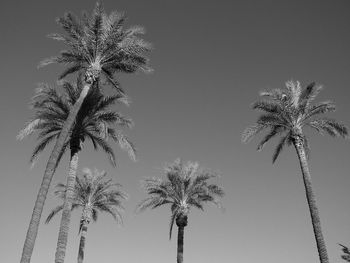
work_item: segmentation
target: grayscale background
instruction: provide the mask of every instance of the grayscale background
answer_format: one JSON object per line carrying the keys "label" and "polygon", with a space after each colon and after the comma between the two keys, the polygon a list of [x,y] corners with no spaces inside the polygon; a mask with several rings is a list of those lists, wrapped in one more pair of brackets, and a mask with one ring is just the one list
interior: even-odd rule
{"label": "grayscale background", "polygon": [[[261,90],[283,87],[286,80],[299,80],[304,87],[313,80],[326,87],[317,99],[335,101],[338,111],[331,115],[349,126],[350,62],[350,0],[325,1],[267,1],[133,0],[104,1],[104,6],[108,13],[114,10],[125,11],[129,17],[127,25],[144,25],[147,31],[145,39],[154,44],[154,51],[150,54],[151,64],[155,70],[153,74],[121,75],[120,81],[132,100],[131,107],[119,106],[118,110],[132,118],[136,124],[132,131],[125,131],[138,148],[138,161],[134,163],[116,146],[118,167],[114,169],[102,152],[94,152],[90,144],[86,143],[80,158],[80,170],[85,167],[107,171],[130,195],[124,216],[124,226],[118,227],[110,216],[101,214],[98,222],[89,226],[84,263],[100,262],[161,263],[176,261],[176,234],[170,242],[168,236],[170,209],[165,207],[135,215],[134,210],[138,202],[146,196],[140,187],[140,179],[149,176],[163,176],[161,167],[179,157],[185,160],[198,161],[202,166],[221,172],[222,176],[218,182],[227,191],[224,199],[225,213],[209,205],[205,212],[192,210],[185,233],[184,260],[188,263],[236,262],[243,263],[258,262],[275,263],[318,262],[318,257],[297,156],[293,148],[286,148],[275,164],[271,163],[274,143],[269,144],[262,152],[256,152],[257,139],[245,146],[240,141],[242,130],[256,120],[258,114],[249,108]],[[62,43],[45,38],[48,33],[63,32],[54,20],[68,10],[80,15],[82,10],[92,11],[96,1],[41,1],[2,1],[0,19],[0,63],[1,85],[0,108],[1,133],[0,140],[0,206],[1,210],[0,225],[1,262],[19,262],[26,232],[51,146],[46,150],[34,168],[30,169],[29,158],[36,143],[35,136],[20,141],[15,136],[33,114],[27,106],[38,82],[54,84],[63,67],[54,64],[37,70],[39,60],[56,54],[65,48]],[[310,138],[311,152],[310,167],[331,262],[341,262],[339,242],[350,246],[350,146],[348,141],[322,136],[306,131]],[[60,216],[49,225],[41,224],[32,259],[33,263],[53,262]],[[73,215],[66,258],[66,262],[74,262],[77,257],[79,212]],[[51,185],[65,180],[69,156],[64,156]],[[43,220],[58,202],[50,191],[43,213]]]}

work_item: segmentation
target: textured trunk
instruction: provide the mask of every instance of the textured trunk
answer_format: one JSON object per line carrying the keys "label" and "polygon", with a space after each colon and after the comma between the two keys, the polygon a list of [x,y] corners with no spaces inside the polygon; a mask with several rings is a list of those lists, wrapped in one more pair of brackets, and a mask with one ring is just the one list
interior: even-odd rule
{"label": "textured trunk", "polygon": [[184,228],[183,226],[179,226],[178,228],[178,232],[177,249],[177,263],[183,263],[183,253],[184,237]]}
{"label": "textured trunk", "polygon": [[55,258],[55,263],[63,263],[64,261],[68,237],[70,220],[71,216],[71,212],[72,204],[74,196],[74,190],[77,170],[78,164],[78,151],[72,150],[71,152],[71,156],[69,172],[67,179],[67,187],[63,210],[61,220],[59,231],[57,244]]}
{"label": "textured trunk", "polygon": [[177,250],[177,263],[183,263],[183,254],[184,236],[184,229],[187,225],[188,221],[188,219],[187,215],[183,214],[181,215],[179,215],[176,219],[176,224],[178,227],[178,231]]}
{"label": "textured trunk", "polygon": [[70,112],[68,117],[52,151],[47,164],[44,175],[37,197],[28,229],[25,240],[20,263],[29,263],[31,258],[36,238],[41,217],[48,190],[58,163],[59,158],[69,133],[73,125],[79,110],[92,84],[93,83],[88,82],[84,87],[81,93],[79,98],[74,105]]}
{"label": "textured trunk", "polygon": [[87,231],[88,226],[88,222],[84,221],[81,230],[81,234],[79,246],[78,257],[78,263],[82,263],[84,258],[84,255],[85,243]]}
{"label": "textured trunk", "polygon": [[309,171],[306,154],[302,137],[297,137],[294,141],[294,145],[296,149],[298,155],[303,176],[303,178],[306,194],[307,200],[309,207],[313,228],[320,260],[321,263],[329,263],[327,251],[324,239],[321,228],[321,224],[318,209],[316,204],[316,200],[314,192],[312,188],[310,172]]}

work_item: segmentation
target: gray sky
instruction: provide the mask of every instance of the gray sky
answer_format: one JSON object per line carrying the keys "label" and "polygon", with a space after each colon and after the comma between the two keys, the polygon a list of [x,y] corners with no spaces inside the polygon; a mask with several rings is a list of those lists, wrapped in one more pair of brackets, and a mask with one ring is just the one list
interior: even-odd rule
{"label": "gray sky", "polygon": [[[132,212],[137,204],[144,196],[139,181],[146,176],[162,176],[161,167],[179,157],[185,160],[198,161],[202,166],[220,171],[223,175],[217,183],[225,187],[224,214],[210,205],[204,212],[192,210],[189,219],[189,224],[185,231],[185,262],[262,262],[271,263],[318,262],[318,257],[298,161],[294,148],[285,149],[274,166],[271,162],[275,142],[270,143],[261,153],[255,151],[258,139],[245,146],[239,140],[243,129],[255,121],[258,115],[250,109],[250,104],[257,99],[259,90],[281,88],[288,79],[300,80],[303,86],[314,80],[326,87],[317,100],[333,100],[339,109],[331,116],[349,125],[350,41],[350,1],[344,1],[151,1],[103,1],[107,12],[114,10],[125,11],[129,17],[128,25],[143,25],[147,30],[146,39],[154,44],[155,49],[150,56],[154,74],[120,75],[120,81],[132,100],[131,108],[121,106],[117,108],[137,123],[132,131],[126,131],[138,149],[138,162],[128,160],[127,154],[115,147],[119,166],[114,170],[102,152],[94,152],[88,142],[80,157],[80,168],[88,167],[108,171],[130,196],[125,208],[124,227],[120,227],[107,215],[101,214],[98,223],[90,225],[87,240],[85,262],[150,262],[155,263],[176,262],[176,234],[172,242],[168,240],[170,208],[166,207],[136,215]],[[3,92],[0,98],[0,118],[1,122],[0,153],[1,180],[0,189],[2,262],[19,262],[26,231],[51,146],[34,168],[30,170],[29,159],[36,142],[34,137],[18,142],[14,137],[32,115],[27,105],[38,82],[54,84],[63,67],[53,65],[37,70],[38,61],[56,54],[65,46],[45,37],[49,33],[62,32],[54,19],[69,10],[77,14],[83,10],[92,11],[96,1],[42,1],[8,1],[2,4],[0,19],[1,45],[1,59],[0,68]],[[310,138],[311,150],[310,167],[331,262],[341,262],[338,242],[350,245],[349,158],[349,142],[306,132]],[[35,263],[52,262],[56,245],[59,220],[58,216],[48,225],[41,225],[32,259]],[[74,213],[65,262],[74,262],[77,258],[79,213]],[[64,156],[52,183],[64,182],[68,164],[68,156]],[[43,213],[44,218],[58,202],[50,192]]]}

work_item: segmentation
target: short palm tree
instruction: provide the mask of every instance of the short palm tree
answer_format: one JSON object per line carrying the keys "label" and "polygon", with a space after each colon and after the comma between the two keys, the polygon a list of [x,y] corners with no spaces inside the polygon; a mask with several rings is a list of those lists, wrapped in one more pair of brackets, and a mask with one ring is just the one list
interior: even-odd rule
{"label": "short palm tree", "polygon": [[[114,153],[108,141],[108,138],[118,143],[123,149],[127,150],[130,156],[135,160],[135,150],[132,143],[115,127],[132,127],[132,121],[118,113],[109,109],[112,104],[125,100],[125,97],[117,95],[105,97],[100,93],[98,87],[89,92],[83,103],[61,153],[61,157],[65,151],[69,149],[71,154],[69,172],[67,178],[67,198],[65,202],[59,232],[55,258],[55,262],[64,262],[65,253],[69,229],[70,217],[75,180],[78,164],[78,154],[81,150],[85,139],[89,139],[92,143],[95,149],[102,148],[107,155],[114,166],[116,162]],[[38,138],[40,141],[32,154],[31,163],[37,158],[38,154],[44,150],[49,143],[57,139],[74,104],[79,97],[83,87],[82,83],[78,78],[77,85],[72,85],[68,82],[63,83],[62,87],[64,91],[63,95],[59,95],[58,90],[43,84],[37,90],[37,94],[33,97],[32,106],[35,111],[35,116],[19,134],[19,138],[23,138],[35,132],[39,133]]]}
{"label": "short palm tree", "polygon": [[184,228],[187,226],[188,215],[192,206],[203,210],[204,203],[211,202],[221,207],[220,198],[225,194],[222,188],[214,184],[207,184],[209,179],[217,177],[217,174],[207,170],[199,169],[198,163],[189,162],[185,165],[178,159],[173,164],[169,164],[164,170],[167,177],[165,180],[154,178],[144,179],[144,186],[149,197],[141,202],[137,207],[137,211],[142,211],[148,208],[155,208],[167,204],[171,204],[171,212],[169,237],[171,240],[172,228],[175,221],[178,228],[178,232],[177,263],[183,263]]}
{"label": "short palm tree", "polygon": [[117,89],[117,93],[125,96],[114,75],[121,72],[128,73],[133,73],[137,71],[150,71],[148,64],[148,60],[145,54],[151,49],[150,44],[145,41],[139,36],[145,33],[142,27],[138,27],[124,28],[125,16],[121,13],[113,12],[108,16],[100,3],[97,3],[91,17],[84,13],[81,18],[77,18],[74,14],[67,13],[61,18],[57,19],[58,24],[62,27],[66,34],[54,34],[50,35],[53,39],[61,41],[66,44],[68,49],[62,52],[57,56],[45,60],[39,65],[43,66],[52,63],[60,63],[68,66],[59,78],[63,78],[66,76],[76,72],[80,72],[84,74],[84,87],[78,99],[71,110],[59,135],[47,163],[43,178],[37,197],[27,232],[21,258],[21,263],[29,263],[31,258],[37,234],[41,216],[48,190],[57,166],[58,160],[70,131],[73,125],[79,110],[85,98],[93,84],[105,80]]}
{"label": "short palm tree", "polygon": [[[71,210],[81,208],[82,212],[79,231],[80,235],[80,240],[78,256],[78,263],[82,263],[84,258],[85,242],[89,223],[92,221],[96,222],[98,218],[98,212],[105,212],[111,214],[118,223],[122,223],[122,217],[121,213],[124,209],[122,202],[127,199],[127,194],[120,190],[120,185],[115,183],[110,179],[106,181],[106,173],[95,171],[93,174],[89,169],[85,169],[83,176],[79,177],[80,176],[75,177],[76,180],[73,193]],[[64,203],[68,189],[67,185],[62,184],[58,184],[55,193]],[[52,210],[46,219],[46,223],[50,222],[51,219],[62,210],[65,208],[63,203]]]}
{"label": "short palm tree", "polygon": [[328,256],[325,243],[322,232],[320,219],[315,197],[311,182],[311,178],[308,163],[309,146],[308,141],[303,131],[303,127],[309,127],[322,134],[326,133],[334,137],[348,137],[348,131],[347,127],[333,119],[326,118],[319,115],[335,111],[335,105],[328,101],[312,105],[312,103],[322,88],[314,83],[309,84],[305,89],[302,89],[299,82],[287,81],[285,89],[277,89],[270,91],[265,91],[260,94],[264,99],[258,101],[253,104],[253,109],[262,111],[263,113],[258,119],[256,124],[245,129],[242,136],[243,142],[247,142],[258,133],[267,129],[269,132],[258,145],[258,150],[262,150],[265,144],[271,139],[278,136],[281,137],[273,156],[273,163],[275,161],[285,145],[294,145],[299,159],[304,182],[307,200],[309,207],[314,233],[316,240],[319,256],[321,263],[328,263]]}

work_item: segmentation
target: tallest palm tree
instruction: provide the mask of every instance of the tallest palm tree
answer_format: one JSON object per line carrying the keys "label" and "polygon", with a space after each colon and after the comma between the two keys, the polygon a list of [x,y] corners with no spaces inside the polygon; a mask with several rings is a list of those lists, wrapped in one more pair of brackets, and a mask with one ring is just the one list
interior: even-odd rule
{"label": "tallest palm tree", "polygon": [[67,50],[62,51],[58,56],[52,57],[41,62],[40,66],[44,66],[52,63],[60,63],[68,66],[59,77],[59,80],[73,73],[80,73],[84,74],[84,87],[78,99],[71,110],[53,149],[48,161],[34,207],[25,240],[21,258],[21,263],[29,263],[31,258],[37,234],[43,208],[49,187],[65,142],[69,135],[79,110],[84,100],[90,89],[94,87],[94,82],[107,83],[114,87],[119,94],[126,95],[115,77],[115,73],[125,72],[126,73],[133,73],[140,70],[146,72],[151,70],[148,64],[148,60],[145,55],[151,48],[150,44],[142,39],[140,35],[144,34],[143,28],[139,27],[124,28],[125,16],[121,13],[113,12],[108,16],[100,3],[97,3],[90,18],[85,12],[80,19],[71,13],[66,13],[63,17],[57,19],[57,23],[62,27],[66,34],[53,34],[49,36],[56,40],[62,41],[67,46]]}
{"label": "tallest palm tree", "polygon": [[262,131],[269,129],[268,133],[258,145],[258,150],[261,150],[266,143],[271,139],[277,136],[282,136],[273,156],[273,163],[275,161],[285,145],[294,145],[299,159],[308,203],[316,242],[321,263],[329,263],[325,242],[322,233],[320,218],[316,202],[314,191],[312,187],[308,161],[309,146],[308,141],[303,131],[303,127],[310,127],[322,134],[327,133],[334,137],[348,137],[348,131],[347,127],[333,119],[320,117],[320,115],[330,112],[335,111],[335,105],[328,101],[319,103],[314,105],[311,104],[322,88],[312,83],[302,90],[299,82],[290,81],[286,83],[286,88],[260,93],[264,99],[258,101],[253,104],[253,109],[259,110],[263,112],[256,124],[249,127],[243,132],[242,141],[247,142],[255,135]]}

